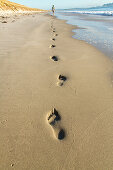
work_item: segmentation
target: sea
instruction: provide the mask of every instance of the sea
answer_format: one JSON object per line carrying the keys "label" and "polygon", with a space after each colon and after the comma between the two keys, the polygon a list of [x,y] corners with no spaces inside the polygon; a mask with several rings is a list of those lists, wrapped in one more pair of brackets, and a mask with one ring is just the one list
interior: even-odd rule
{"label": "sea", "polygon": [[100,50],[113,60],[113,3],[112,5],[99,7],[86,8],[82,8],[64,9],[56,10],[56,12],[55,14],[57,18],[64,20],[69,24],[78,26],[81,29],[77,29],[73,30],[74,33],[73,38],[85,41],[90,44],[91,44]]}

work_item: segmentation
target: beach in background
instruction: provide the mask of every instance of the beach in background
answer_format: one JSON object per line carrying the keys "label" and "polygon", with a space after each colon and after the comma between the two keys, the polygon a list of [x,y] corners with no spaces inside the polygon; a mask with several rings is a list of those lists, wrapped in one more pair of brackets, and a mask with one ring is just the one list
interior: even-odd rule
{"label": "beach in background", "polygon": [[[98,43],[99,39],[95,30],[90,24],[92,19],[87,15],[88,19],[79,14],[73,14],[73,17],[79,18],[76,24],[74,19],[73,25],[68,24],[64,21],[52,16],[48,13],[34,13],[31,12],[26,15],[15,15],[6,17],[2,16],[0,19],[0,170],[76,170],[113,170],[113,63],[109,57],[89,43],[83,41],[75,36],[88,37],[92,33]],[[89,22],[87,27],[90,27],[91,32],[81,24],[79,25],[80,21],[84,23]],[[67,16],[62,13],[63,19],[71,16]],[[103,38],[106,32],[105,29],[102,34]],[[84,36],[86,30],[88,35]],[[90,38],[92,43],[93,38]],[[95,23],[104,23],[98,22]]]}

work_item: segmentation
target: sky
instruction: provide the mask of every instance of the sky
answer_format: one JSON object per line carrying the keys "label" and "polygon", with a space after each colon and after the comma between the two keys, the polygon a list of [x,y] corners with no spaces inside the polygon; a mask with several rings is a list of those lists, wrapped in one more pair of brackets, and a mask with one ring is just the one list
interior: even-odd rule
{"label": "sky", "polygon": [[54,3],[56,9],[64,9],[81,7],[82,8],[89,7],[98,6],[102,5],[106,3],[113,3],[113,0],[10,0],[10,1],[25,5],[30,7],[44,9],[51,9],[51,7]]}

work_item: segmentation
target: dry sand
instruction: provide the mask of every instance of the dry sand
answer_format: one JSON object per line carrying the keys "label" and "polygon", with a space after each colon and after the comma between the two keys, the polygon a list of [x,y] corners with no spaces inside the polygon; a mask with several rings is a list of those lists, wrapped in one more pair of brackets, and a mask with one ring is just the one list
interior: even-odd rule
{"label": "dry sand", "polygon": [[[72,32],[73,26],[67,25],[64,21],[58,20],[50,16],[44,15],[36,15],[35,17],[27,16],[21,18],[15,22],[0,23],[0,170],[8,170],[12,169],[17,170],[113,170],[113,86],[112,82],[113,68],[113,64],[110,59],[105,56],[95,48],[82,41],[76,40],[72,38]],[[57,139],[59,132],[62,129],[65,134],[62,140]],[[55,55],[58,61],[53,61]],[[55,113],[54,107],[57,111]]]}

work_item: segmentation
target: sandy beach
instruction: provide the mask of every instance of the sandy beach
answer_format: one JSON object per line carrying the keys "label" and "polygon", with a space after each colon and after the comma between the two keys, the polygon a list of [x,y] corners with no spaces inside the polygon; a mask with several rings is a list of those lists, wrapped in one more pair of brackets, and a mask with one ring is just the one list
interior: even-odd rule
{"label": "sandy beach", "polygon": [[113,170],[113,62],[94,47],[83,41],[72,38],[72,30],[76,27],[66,24],[64,20],[59,20],[47,14],[34,14],[27,16],[20,16],[18,20],[16,17],[13,23],[11,18],[5,23],[0,22],[0,170],[86,170]]}

